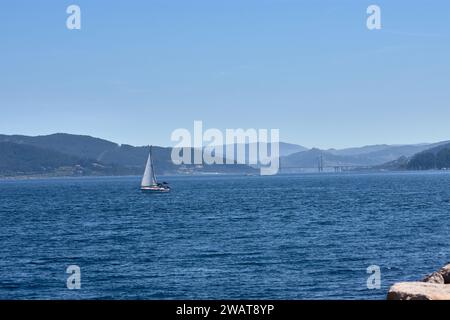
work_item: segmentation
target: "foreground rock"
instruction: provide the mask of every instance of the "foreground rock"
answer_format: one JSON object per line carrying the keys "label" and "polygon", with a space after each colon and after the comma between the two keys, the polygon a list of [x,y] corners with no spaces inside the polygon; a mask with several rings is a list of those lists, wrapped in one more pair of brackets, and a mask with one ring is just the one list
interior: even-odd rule
{"label": "foreground rock", "polygon": [[445,284],[445,280],[442,274],[438,272],[434,272],[431,274],[426,276],[422,281],[422,282],[433,283],[441,284]]}
{"label": "foreground rock", "polygon": [[387,296],[387,300],[450,300],[450,264],[448,264],[439,270],[428,275],[420,282],[403,282],[394,284],[390,289]]}
{"label": "foreground rock", "polygon": [[445,284],[434,283],[418,282],[400,282],[402,283],[397,283],[392,286],[389,291],[387,297],[388,300],[450,300],[450,286]]}
{"label": "foreground rock", "polygon": [[440,269],[438,272],[439,273],[443,276],[444,282],[446,284],[450,284],[450,264],[447,264],[447,265]]}

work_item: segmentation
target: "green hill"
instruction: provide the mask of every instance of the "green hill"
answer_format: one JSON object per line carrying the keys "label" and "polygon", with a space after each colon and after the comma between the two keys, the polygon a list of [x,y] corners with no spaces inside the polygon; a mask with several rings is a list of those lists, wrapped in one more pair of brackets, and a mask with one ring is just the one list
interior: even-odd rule
{"label": "green hill", "polygon": [[98,160],[99,156],[106,152],[119,148],[119,145],[109,141],[88,136],[59,133],[50,135],[33,137],[20,135],[0,135],[0,141],[9,142],[26,145],[53,150],[55,150],[61,153],[74,156],[78,158],[93,159]]}
{"label": "green hill", "polygon": [[97,175],[114,174],[118,172],[123,172],[123,168],[118,168],[114,166],[108,166],[89,159],[82,159],[55,151],[48,149],[40,148],[30,145],[7,142],[0,142],[0,176],[13,176],[36,175],[58,176],[63,175],[73,176],[74,175]]}
{"label": "green hill", "polygon": [[450,169],[450,143],[442,145],[429,149],[419,153],[415,155],[409,160],[407,165],[407,169],[411,170],[415,170],[446,169]]}
{"label": "green hill", "polygon": [[[20,135],[0,135],[0,176],[45,175],[71,176],[76,175],[138,175],[142,174],[148,155],[148,147],[136,147],[128,145],[121,145],[105,140],[88,136],[64,134],[52,134],[54,135],[33,137]],[[153,158],[157,174],[171,174],[222,173],[238,174],[245,173],[254,173],[256,170],[245,165],[193,165],[175,166],[171,160],[171,148],[153,147]]]}

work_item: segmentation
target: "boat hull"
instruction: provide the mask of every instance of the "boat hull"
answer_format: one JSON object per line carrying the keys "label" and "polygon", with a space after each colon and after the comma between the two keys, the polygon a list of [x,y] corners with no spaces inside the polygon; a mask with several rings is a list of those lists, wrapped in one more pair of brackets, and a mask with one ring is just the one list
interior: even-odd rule
{"label": "boat hull", "polygon": [[145,193],[165,193],[170,192],[170,188],[154,186],[149,186],[151,187],[141,187],[141,191]]}

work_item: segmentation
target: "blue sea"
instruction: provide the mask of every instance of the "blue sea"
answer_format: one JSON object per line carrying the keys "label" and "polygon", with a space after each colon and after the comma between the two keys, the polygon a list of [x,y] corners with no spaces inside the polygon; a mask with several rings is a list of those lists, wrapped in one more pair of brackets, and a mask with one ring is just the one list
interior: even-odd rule
{"label": "blue sea", "polygon": [[[0,299],[384,299],[390,285],[394,282],[419,279],[450,261],[450,173],[421,173],[279,175],[270,177],[242,176],[164,177],[172,186],[171,194],[142,194],[139,190],[139,177],[74,178],[31,180],[0,180]],[[68,265],[78,265],[81,271],[81,290],[69,290],[66,286]],[[367,267],[378,265],[381,271],[381,289],[367,289]]]}

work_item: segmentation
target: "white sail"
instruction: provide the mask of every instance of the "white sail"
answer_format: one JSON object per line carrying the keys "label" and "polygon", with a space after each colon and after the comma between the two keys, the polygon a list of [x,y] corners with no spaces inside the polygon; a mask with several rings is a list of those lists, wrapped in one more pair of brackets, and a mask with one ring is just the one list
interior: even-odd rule
{"label": "white sail", "polygon": [[150,151],[147,162],[143,178],[142,177],[141,187],[146,187],[156,185],[157,183],[153,167],[153,164],[151,156],[151,148]]}

